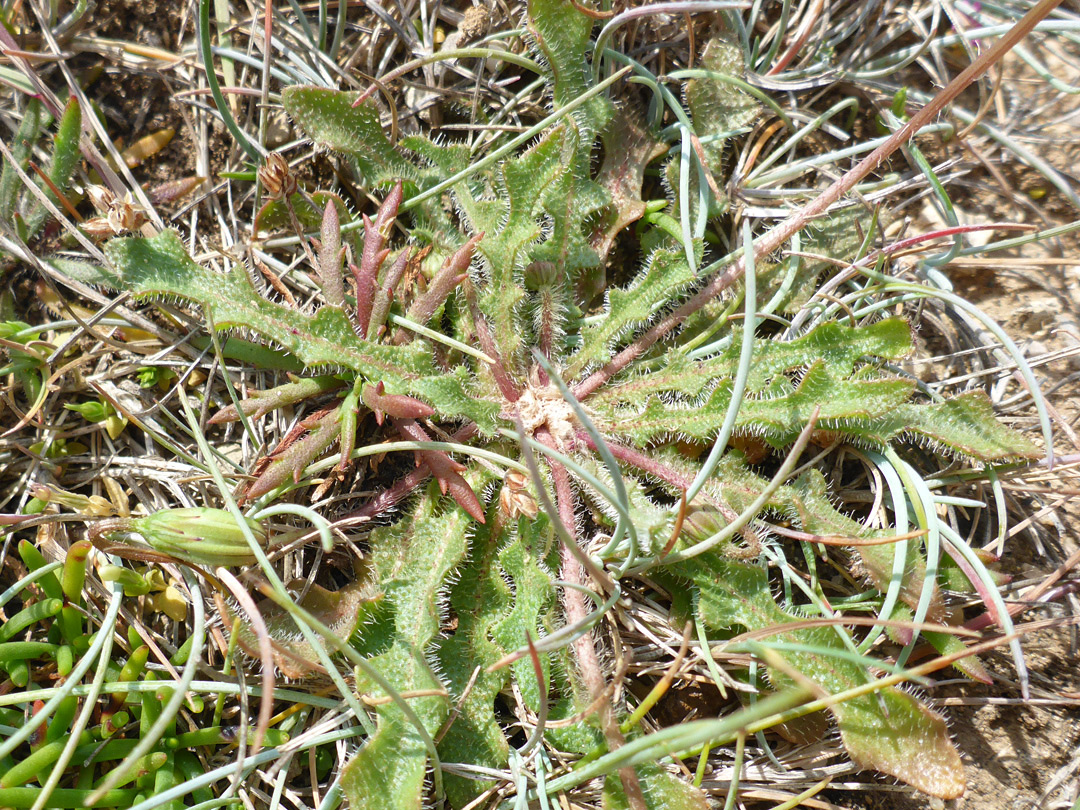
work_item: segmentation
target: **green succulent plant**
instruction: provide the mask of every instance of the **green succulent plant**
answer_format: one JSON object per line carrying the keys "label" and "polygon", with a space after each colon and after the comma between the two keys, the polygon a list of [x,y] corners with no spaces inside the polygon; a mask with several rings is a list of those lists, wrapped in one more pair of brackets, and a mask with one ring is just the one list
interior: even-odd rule
{"label": "green succulent plant", "polygon": [[[341,156],[383,201],[373,218],[355,219],[331,192],[299,190],[267,204],[258,221],[320,226],[310,268],[323,293],[315,311],[271,301],[238,264],[221,274],[193,260],[176,232],[109,241],[103,269],[62,262],[69,273],[146,299],[167,299],[199,306],[215,329],[246,329],[305,366],[306,375],[220,410],[213,423],[253,419],[306,400],[321,403],[243,492],[245,500],[269,503],[305,486],[334,447],[339,465],[389,451],[414,453],[416,465],[349,514],[353,523],[369,523],[367,577],[381,596],[352,640],[358,693],[379,697],[367,737],[343,770],[341,785],[353,808],[417,808],[432,790],[462,808],[491,786],[490,771],[521,767],[544,743],[582,761],[551,780],[549,790],[568,789],[604,776],[603,806],[705,808],[705,795],[656,766],[662,752],[696,754],[747,733],[744,721],[704,720],[644,735],[624,705],[611,703],[600,651],[604,616],[620,610],[627,583],[643,577],[675,594],[671,612],[695,623],[699,638],[751,653],[763,667],[758,715],[827,709],[853,761],[945,799],[963,793],[963,768],[941,717],[877,672],[890,667],[869,650],[881,631],[856,636],[813,591],[805,608],[775,597],[769,575],[770,527],[784,522],[812,560],[816,539],[844,538],[871,588],[877,618],[910,647],[926,623],[941,625],[948,617],[935,579],[942,550],[962,555],[948,539],[868,527],[835,508],[819,468],[795,469],[806,447],[850,446],[903,470],[905,447],[990,466],[1034,457],[1036,446],[996,420],[988,397],[978,391],[932,401],[892,365],[915,350],[908,322],[872,312],[821,320],[787,334],[767,318],[802,312],[830,263],[796,257],[755,265],[749,227],[732,241],[716,225],[733,205],[722,193],[727,141],[758,114],[760,104],[737,86],[739,51],[717,38],[685,87],[683,150],[669,147],[646,113],[606,97],[627,70],[599,79],[589,61],[594,19],[564,0],[530,0],[527,24],[537,68],[548,83],[553,111],[540,125],[477,158],[466,143],[437,143],[419,134],[388,140],[373,98],[320,87],[294,86],[281,93],[286,111],[314,143]],[[814,224],[803,237],[803,252],[849,261],[862,256],[877,227],[877,216],[848,207]],[[667,199],[643,199],[646,176],[664,178]],[[379,424],[375,437],[358,446],[357,426],[370,412]],[[952,635],[926,634],[949,653],[965,652]],[[519,694],[517,721],[508,719],[503,695]],[[745,280],[730,270],[744,261]]]}

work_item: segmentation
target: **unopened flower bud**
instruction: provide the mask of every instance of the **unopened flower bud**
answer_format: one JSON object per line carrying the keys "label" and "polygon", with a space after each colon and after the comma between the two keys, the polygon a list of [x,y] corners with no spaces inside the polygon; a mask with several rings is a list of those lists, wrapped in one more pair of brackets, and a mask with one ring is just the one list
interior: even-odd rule
{"label": "unopened flower bud", "polygon": [[682,528],[682,534],[693,542],[701,542],[713,536],[729,524],[718,507],[700,498],[696,498],[687,505],[686,516]]}
{"label": "unopened flower bud", "polygon": [[[243,531],[231,513],[222,509],[196,507],[165,510],[133,520],[131,528],[141,534],[152,548],[188,562],[210,566],[240,566],[253,564],[256,560]],[[267,540],[266,530],[261,524],[249,518],[245,518],[259,545],[265,547]]]}

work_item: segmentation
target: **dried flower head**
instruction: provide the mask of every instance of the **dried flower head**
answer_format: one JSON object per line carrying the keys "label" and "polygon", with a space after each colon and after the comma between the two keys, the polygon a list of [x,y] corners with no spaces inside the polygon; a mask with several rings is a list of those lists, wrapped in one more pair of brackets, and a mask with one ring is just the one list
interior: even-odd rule
{"label": "dried flower head", "polygon": [[484,5],[474,5],[466,9],[459,27],[461,36],[460,43],[466,43],[480,38],[487,34],[490,24],[490,13]]}
{"label": "dried flower head", "polygon": [[100,216],[89,219],[82,223],[82,227],[91,238],[100,239],[121,235],[139,230],[148,220],[145,210],[135,201],[130,191],[126,192],[122,198],[117,197],[112,191],[103,186],[90,186],[87,190],[88,196]]}
{"label": "dried flower head", "polygon": [[279,153],[271,153],[267,158],[266,162],[258,171],[258,177],[271,199],[278,199],[287,198],[296,193],[298,188],[297,181],[286,160]]}
{"label": "dried flower head", "polygon": [[504,485],[499,496],[500,509],[511,519],[516,519],[523,515],[530,520],[536,518],[538,511],[538,505],[528,489],[529,478],[518,470],[509,470],[504,479]]}

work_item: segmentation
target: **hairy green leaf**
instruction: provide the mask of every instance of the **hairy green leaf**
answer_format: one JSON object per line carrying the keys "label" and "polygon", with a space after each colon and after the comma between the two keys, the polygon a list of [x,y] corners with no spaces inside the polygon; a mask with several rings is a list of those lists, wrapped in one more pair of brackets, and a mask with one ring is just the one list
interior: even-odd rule
{"label": "hairy green leaf", "polygon": [[[913,349],[910,326],[901,318],[890,318],[860,327],[847,327],[832,322],[824,323],[805,335],[791,341],[757,340],[754,345],[753,360],[747,381],[747,389],[752,392],[761,390],[777,375],[807,367],[819,360],[837,377],[849,377],[859,360],[876,358],[898,360],[910,354]],[[680,349],[672,349],[664,358],[662,366],[600,391],[589,402],[630,404],[644,401],[648,395],[670,392],[697,397],[714,379],[734,377],[741,352],[741,334],[735,330],[731,345],[720,355],[699,361],[688,360]]]}
{"label": "hairy green leaf", "polygon": [[[931,795],[951,800],[963,794],[965,787],[963,766],[950,738],[944,720],[911,695],[891,686],[832,705],[830,709],[848,753],[858,765],[889,774]],[[692,580],[698,591],[698,617],[712,632],[739,627],[749,630],[775,629],[800,619],[784,612],[775,604],[764,568],[727,559],[715,554],[700,555],[694,565],[678,564],[676,572]],[[776,651],[790,666],[820,686],[828,694],[833,695],[873,681],[863,664],[834,653],[853,648],[843,641],[836,626],[775,632],[762,641],[806,645],[815,651],[785,649]],[[769,667],[769,675],[774,687],[781,690],[797,685],[781,668]]]}
{"label": "hairy green leaf", "polygon": [[[427,653],[440,628],[441,617],[439,608],[447,579],[465,560],[472,521],[461,508],[439,509],[438,489],[431,485],[413,517],[394,526],[374,531],[372,539],[373,553],[372,570],[395,617],[392,648],[368,661],[399,693],[419,690],[438,691],[443,685],[428,661]],[[428,755],[420,735],[396,701],[377,706],[377,730],[342,771],[342,787],[353,810],[418,810],[423,804]],[[450,713],[450,699],[436,695],[408,698],[408,703],[431,737]],[[358,687],[369,694],[382,692],[365,677],[358,676]]]}
{"label": "hairy green leaf", "polygon": [[[462,694],[478,666],[481,670],[461,709],[461,713],[439,745],[440,756],[447,761],[472,763],[492,768],[504,767],[508,753],[508,742],[496,716],[494,703],[499,692],[514,678],[528,704],[537,710],[539,689],[531,660],[523,658],[509,667],[488,673],[487,668],[526,642],[527,637],[539,638],[539,615],[551,597],[551,579],[542,562],[552,538],[551,526],[542,521],[521,524],[523,529],[506,542],[506,535],[490,536],[485,528],[478,530],[468,565],[452,592],[450,603],[459,621],[454,633],[435,646],[442,672],[453,695]],[[490,785],[480,781],[447,776],[447,790],[453,806],[464,806]],[[551,682],[547,655],[541,657],[546,685]]]}
{"label": "hairy green leaf", "polygon": [[[809,534],[857,539],[877,539],[890,536],[894,533],[887,530],[871,530],[837,510],[830,499],[824,477],[819,470],[808,470],[792,483],[779,487],[765,507]],[[734,458],[725,458],[717,472],[718,483],[707,489],[715,502],[726,505],[729,514],[738,514],[749,508],[765,489],[767,482]],[[853,551],[861,560],[863,569],[873,585],[884,593],[892,580],[896,546],[889,544],[872,545],[858,544]],[[901,601],[912,608],[918,606],[926,580],[926,565],[920,542],[908,541],[899,594]],[[696,505],[690,517],[689,531],[698,539],[703,539],[727,525],[729,521],[717,506],[706,503]],[[934,583],[930,583],[932,588],[927,617],[930,621],[944,620],[945,609],[940,592]]]}
{"label": "hairy green leaf", "polygon": [[[635,767],[648,810],[708,810],[710,804],[705,794],[685,781],[663,770],[658,764],[648,764]],[[605,778],[601,804],[602,810],[629,810],[630,806],[617,775],[612,775]]]}
{"label": "hairy green leaf", "polygon": [[[32,98],[27,101],[18,129],[10,146],[15,163],[24,168],[41,130],[46,127],[51,119],[39,100]],[[8,161],[4,160],[0,176],[0,218],[6,223],[11,223],[21,185],[21,181],[14,168]]]}
{"label": "hairy green leaf", "polygon": [[464,370],[447,375],[436,368],[428,349],[419,342],[395,347],[367,341],[357,336],[345,314],[340,309],[325,306],[312,316],[267,300],[258,293],[242,268],[235,267],[223,276],[192,261],[175,231],[165,231],[154,237],[114,239],[104,248],[109,261],[120,273],[119,286],[139,297],[169,297],[197,303],[209,311],[217,328],[242,327],[253,331],[285,349],[309,367],[349,368],[371,381],[384,381],[388,393],[407,393],[420,397],[447,418],[462,417],[476,421],[485,431],[493,430],[497,404],[476,398],[466,388]]}
{"label": "hairy green leaf", "polygon": [[359,93],[334,90],[316,86],[292,86],[282,90],[282,101],[288,113],[317,145],[347,154],[355,160],[362,179],[369,184],[383,184],[399,179],[415,179],[415,169],[394,147],[384,133],[376,107],[370,99],[354,108],[353,104],[359,97]]}
{"label": "hairy green leaf", "polygon": [[[563,106],[586,91],[591,82],[587,74],[588,66],[585,57],[594,21],[577,9],[570,0],[529,0],[527,9],[529,29],[537,48],[551,74],[551,90],[556,108]],[[587,112],[581,118],[589,118]]]}
{"label": "hairy green leaf", "polygon": [[[338,642],[331,642],[330,652],[335,652],[347,643],[359,626],[377,606],[382,597],[375,583],[360,578],[336,591],[329,591],[318,585],[299,580],[289,583],[290,590],[303,592],[304,596],[297,604],[332,630]],[[290,678],[300,678],[321,667],[318,655],[298,630],[292,615],[268,598],[258,606],[272,642],[274,660],[283,675]],[[239,644],[249,655],[258,656],[259,640],[244,611],[232,610],[232,617],[240,617]]]}
{"label": "hairy green leaf", "polygon": [[520,350],[523,336],[512,315],[526,294],[518,280],[527,262],[527,248],[542,235],[538,218],[547,188],[565,171],[561,162],[562,130],[556,130],[520,157],[507,162],[493,182],[497,191],[493,198],[476,199],[470,187],[460,183],[455,192],[461,209],[471,222],[473,231],[486,233],[477,248],[485,263],[490,282],[480,304],[493,327],[495,341],[504,358],[514,359]]}
{"label": "hairy green leaf", "polygon": [[[46,174],[53,185],[62,193],[66,192],[70,185],[71,178],[80,158],[79,144],[82,122],[81,108],[77,99],[73,97],[67,103],[59,121],[58,128],[53,140],[53,147],[49,169]],[[49,215],[44,206],[35,201],[26,217],[27,233],[35,235]],[[43,190],[47,198],[56,206],[60,203],[52,189],[46,186]]]}
{"label": "hairy green leaf", "polygon": [[1035,444],[1018,432],[1005,426],[998,420],[988,397],[981,391],[972,391],[942,402],[923,406],[909,405],[899,410],[891,419],[896,432],[928,444],[935,448],[943,448],[959,454],[986,462],[997,462],[1022,458],[1037,458],[1043,453]]}
{"label": "hairy green leaf", "polygon": [[710,169],[715,172],[721,171],[724,146],[730,136],[725,134],[754,122],[759,115],[760,105],[753,97],[718,77],[727,76],[741,78],[744,71],[741,48],[717,38],[708,43],[701,56],[700,67],[719,76],[693,79],[686,83],[685,94],[696,133],[701,140]]}
{"label": "hairy green leaf", "polygon": [[642,274],[626,290],[612,289],[609,293],[608,310],[605,318],[596,325],[586,328],[582,334],[582,348],[574,355],[566,372],[568,377],[575,377],[590,366],[606,362],[611,356],[610,350],[613,343],[630,332],[632,328],[646,322],[695,280],[682,251],[657,250],[650,257]]}
{"label": "hairy green leaf", "polygon": [[[871,425],[873,419],[899,407],[909,398],[914,388],[914,383],[899,379],[844,380],[834,378],[820,360],[809,368],[796,389],[792,390],[786,379],[766,390],[760,398],[744,400],[736,422],[736,429],[762,438],[776,447],[782,447],[792,442],[807,423],[816,406],[820,406],[819,428],[844,433],[849,420],[857,420],[861,431]],[[643,411],[615,410],[609,413],[606,428],[614,434],[629,437],[639,445],[659,437],[676,436],[697,439],[710,439],[719,431],[730,403],[732,384],[725,380],[700,404],[689,402],[675,404],[656,398],[651,398]]]}

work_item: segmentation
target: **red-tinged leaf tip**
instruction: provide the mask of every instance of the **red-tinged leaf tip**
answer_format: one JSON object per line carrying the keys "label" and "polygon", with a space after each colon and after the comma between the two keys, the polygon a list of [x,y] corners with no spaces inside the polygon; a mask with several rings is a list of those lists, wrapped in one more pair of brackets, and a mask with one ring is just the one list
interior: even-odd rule
{"label": "red-tinged leaf tip", "polygon": [[236,421],[239,419],[239,413],[237,409],[234,405],[230,405],[224,407],[219,410],[207,420],[209,425],[216,425]]}
{"label": "red-tinged leaf tip", "polygon": [[377,220],[380,230],[396,217],[398,210],[403,199],[403,184],[401,180],[398,180],[394,187],[384,200],[379,209]]}
{"label": "red-tinged leaf tip", "polygon": [[984,665],[977,657],[972,656],[967,658],[961,659],[953,663],[954,668],[958,670],[973,680],[988,685],[993,684],[993,679]]}
{"label": "red-tinged leaf tip", "polygon": [[[435,411],[432,407],[421,401],[406,395],[395,395],[383,394],[385,388],[381,382],[374,386],[365,386],[361,393],[362,400],[369,408],[376,412],[381,411],[393,417],[400,419],[410,419],[424,418],[434,415]],[[411,428],[405,431],[413,438],[420,440],[429,440],[426,436],[422,439]]]}
{"label": "red-tinged leaf tip", "polygon": [[463,477],[455,473],[446,479],[451,496],[459,506],[475,520],[482,524],[486,523],[482,505],[474,492]]}

